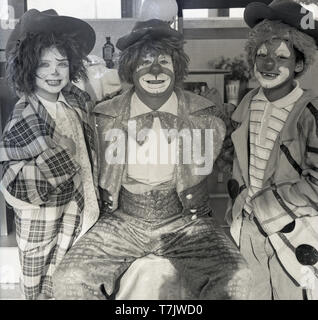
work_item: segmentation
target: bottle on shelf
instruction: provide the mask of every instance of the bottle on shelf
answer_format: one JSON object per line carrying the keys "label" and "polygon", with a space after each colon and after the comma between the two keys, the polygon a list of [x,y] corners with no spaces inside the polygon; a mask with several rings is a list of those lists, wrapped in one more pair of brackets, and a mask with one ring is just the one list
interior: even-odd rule
{"label": "bottle on shelf", "polygon": [[103,47],[103,58],[105,62],[107,67],[111,69],[112,68],[114,67],[113,57],[114,51],[115,53],[115,48],[113,44],[111,42],[111,37],[107,36],[106,38],[106,42]]}
{"label": "bottle on shelf", "polygon": [[200,91],[200,95],[204,95],[206,92],[207,88],[207,84],[205,83],[201,83]]}

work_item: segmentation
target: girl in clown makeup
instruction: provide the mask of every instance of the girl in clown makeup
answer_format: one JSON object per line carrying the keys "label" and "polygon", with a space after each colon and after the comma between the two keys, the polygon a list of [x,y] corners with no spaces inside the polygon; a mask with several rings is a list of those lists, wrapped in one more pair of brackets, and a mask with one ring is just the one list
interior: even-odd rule
{"label": "girl in clown makeup", "polygon": [[70,83],[86,76],[83,61],[95,45],[95,34],[92,28],[84,21],[70,17],[58,16],[54,9],[41,12],[32,8],[24,14],[9,38],[6,49],[8,64],[7,68],[9,80],[21,98],[16,104],[4,130],[0,146],[0,160],[3,167],[3,174],[1,182],[1,189],[7,202],[14,208],[18,244],[24,289],[25,299],[44,299],[52,297],[52,276],[55,269],[67,251],[81,235],[85,233],[97,220],[99,213],[96,191],[96,163],[94,131],[89,120],[88,113],[91,107],[89,95]]}
{"label": "girl in clown makeup", "polygon": [[310,13],[294,1],[274,1],[268,6],[261,3],[251,3],[246,7],[244,17],[246,22],[252,29],[246,45],[248,61],[260,86],[248,93],[232,116],[238,127],[232,135],[236,156],[234,160],[233,177],[229,184],[229,192],[232,199],[227,216],[231,226],[231,233],[253,273],[254,283],[251,293],[251,299],[318,299],[318,174],[318,100],[312,92],[301,88],[297,80],[312,65],[316,51],[316,42],[318,38],[317,21],[314,29],[306,28],[305,22]]}

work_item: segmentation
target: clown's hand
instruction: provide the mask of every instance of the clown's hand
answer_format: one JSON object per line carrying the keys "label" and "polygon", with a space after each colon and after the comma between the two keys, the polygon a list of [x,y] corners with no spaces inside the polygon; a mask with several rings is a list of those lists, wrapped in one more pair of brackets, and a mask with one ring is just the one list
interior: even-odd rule
{"label": "clown's hand", "polygon": [[100,210],[101,214],[108,213],[109,213],[112,211],[113,207],[113,201],[112,197],[108,191],[100,187],[99,186],[100,199],[101,203],[100,206]]}

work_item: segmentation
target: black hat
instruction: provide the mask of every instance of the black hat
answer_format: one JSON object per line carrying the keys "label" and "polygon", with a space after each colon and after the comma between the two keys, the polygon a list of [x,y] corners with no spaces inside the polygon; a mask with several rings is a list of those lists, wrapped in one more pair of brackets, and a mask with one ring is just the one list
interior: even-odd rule
{"label": "black hat", "polygon": [[265,19],[272,20],[278,20],[297,29],[306,34],[314,38],[318,43],[318,21],[314,21],[314,28],[310,28],[310,26],[303,26],[302,24],[307,22],[308,13],[310,14],[313,20],[313,16],[312,12],[306,9],[302,6],[294,1],[288,0],[273,0],[269,5],[259,2],[253,2],[248,4],[244,12],[244,19],[248,26],[252,28],[260,22]]}
{"label": "black hat", "polygon": [[41,12],[35,9],[30,9],[24,13],[10,35],[6,48],[6,54],[15,47],[18,41],[28,32],[35,33],[68,33],[77,36],[79,43],[87,56],[89,54],[95,45],[96,37],[94,29],[87,23],[83,20],[67,16],[59,16],[55,10],[51,9]]}
{"label": "black hat", "polygon": [[175,37],[179,39],[183,38],[182,34],[171,27],[168,22],[163,21],[158,19],[152,19],[150,20],[137,22],[134,27],[131,33],[120,38],[117,42],[116,47],[122,51],[136,42],[146,35],[150,35],[154,39],[158,38],[169,37]]}

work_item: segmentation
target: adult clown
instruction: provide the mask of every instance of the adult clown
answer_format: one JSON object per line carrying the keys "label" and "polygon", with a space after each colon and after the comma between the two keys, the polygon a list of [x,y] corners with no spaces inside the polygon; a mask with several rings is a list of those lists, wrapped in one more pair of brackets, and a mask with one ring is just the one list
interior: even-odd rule
{"label": "adult clown", "polygon": [[318,101],[312,92],[301,89],[297,80],[312,64],[316,51],[317,31],[318,23],[311,20],[315,27],[308,28],[309,12],[293,1],[274,1],[269,5],[254,2],[248,5],[245,10],[244,17],[247,24],[252,28],[246,47],[249,63],[255,74],[260,86],[248,93],[231,118],[239,124],[232,136],[236,154],[233,171],[234,180],[230,183],[230,191],[233,202],[227,215],[231,223],[231,233],[253,272],[254,282],[251,293],[251,299],[283,299],[287,300],[318,299],[317,269],[318,265],[318,195],[317,170],[318,164],[317,149],[318,145],[317,116]]}
{"label": "adult clown", "polygon": [[[132,88],[121,95],[95,106],[96,124],[99,135],[100,159],[101,167],[99,181],[103,202],[103,214],[97,223],[82,240],[78,242],[65,258],[54,276],[54,289],[56,299],[101,299],[110,298],[114,293],[116,281],[136,259],[152,254],[169,259],[194,297],[202,299],[245,299],[248,294],[251,274],[238,250],[215,223],[208,202],[207,175],[211,173],[212,165],[203,175],[199,169],[205,166],[191,161],[187,163],[130,161],[136,155],[151,153],[148,158],[156,159],[157,146],[153,146],[157,140],[169,146],[179,140],[178,136],[161,135],[162,129],[173,129],[179,132],[183,129],[188,129],[190,141],[196,129],[205,136],[205,130],[213,129],[213,138],[209,141],[205,141],[203,153],[214,154],[205,162],[214,161],[220,151],[225,133],[225,125],[217,113],[214,104],[209,100],[181,89],[181,83],[187,71],[188,58],[183,51],[183,39],[181,34],[170,27],[168,23],[155,19],[137,22],[131,33],[119,39],[117,46],[122,52],[119,64],[119,74],[122,80],[132,84]],[[145,140],[138,140],[129,130],[131,123],[135,124],[138,135],[143,129],[150,133]],[[116,143],[120,146],[123,140],[124,151],[117,147],[117,155],[122,155],[121,161],[108,161]],[[180,150],[182,160],[185,152],[177,143],[175,148],[170,148],[169,155]],[[118,132],[116,139],[109,139],[109,133]],[[160,138],[151,141],[151,135]]]}

